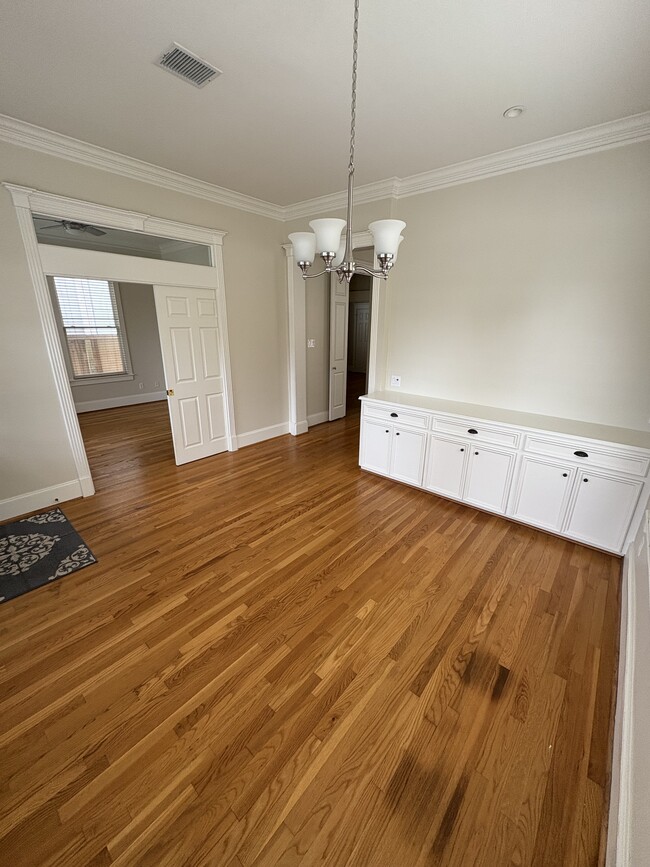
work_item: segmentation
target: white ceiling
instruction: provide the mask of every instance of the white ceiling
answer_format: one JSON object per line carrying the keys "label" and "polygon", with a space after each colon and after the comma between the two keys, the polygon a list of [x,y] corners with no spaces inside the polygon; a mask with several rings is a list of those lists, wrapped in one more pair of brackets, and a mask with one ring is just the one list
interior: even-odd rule
{"label": "white ceiling", "polygon": [[[345,187],[348,144],[352,0],[60,0],[53,2],[0,0],[0,112],[206,181],[282,205],[341,190]],[[361,0],[357,129],[357,184],[414,174],[637,113],[650,110],[650,2],[640,0]],[[156,67],[153,62],[174,40],[223,70],[223,75],[199,90]],[[504,108],[521,103],[528,109],[518,120],[502,119]]]}

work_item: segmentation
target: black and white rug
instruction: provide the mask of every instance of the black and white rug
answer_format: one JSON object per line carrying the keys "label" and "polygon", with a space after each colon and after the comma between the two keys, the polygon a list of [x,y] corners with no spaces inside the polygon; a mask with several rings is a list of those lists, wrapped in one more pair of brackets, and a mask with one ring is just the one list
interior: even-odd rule
{"label": "black and white rug", "polygon": [[95,557],[59,508],[0,526],[0,604],[96,562]]}

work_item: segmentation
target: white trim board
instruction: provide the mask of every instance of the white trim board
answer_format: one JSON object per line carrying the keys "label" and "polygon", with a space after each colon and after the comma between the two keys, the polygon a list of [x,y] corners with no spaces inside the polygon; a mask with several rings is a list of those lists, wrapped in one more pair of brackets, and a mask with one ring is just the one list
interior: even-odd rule
{"label": "white trim board", "polygon": [[290,433],[288,421],[278,424],[257,429],[243,433],[238,435],[237,442],[239,448],[245,447],[251,445],[270,439]]}
{"label": "white trim board", "polygon": [[326,411],[321,412],[310,415],[307,416],[307,422],[309,427],[311,427],[329,421],[329,413]]}
{"label": "white trim board", "polygon": [[[5,115],[0,115],[0,140],[78,163],[275,220],[288,221],[345,207],[347,193],[342,191],[284,206],[268,202],[79,140]],[[402,178],[392,177],[355,188],[355,200],[358,204],[389,199],[398,199],[456,185],[650,139],[650,112],[644,112],[450,165]]]}
{"label": "white trim board", "polygon": [[81,481],[76,479],[64,483],[12,497],[0,501],[0,520],[7,521],[18,516],[43,508],[57,505],[62,502],[83,496]]}
{"label": "white trim board", "polygon": [[117,397],[85,401],[75,402],[77,413],[84,413],[106,409],[147,403],[161,401],[166,399],[166,394],[163,390],[158,392],[142,393]]}

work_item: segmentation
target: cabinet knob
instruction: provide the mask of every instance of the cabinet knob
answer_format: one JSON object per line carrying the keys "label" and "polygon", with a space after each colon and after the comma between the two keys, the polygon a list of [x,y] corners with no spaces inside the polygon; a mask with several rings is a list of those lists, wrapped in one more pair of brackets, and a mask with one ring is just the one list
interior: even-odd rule
{"label": "cabinet knob", "polygon": [[467,430],[469,434],[474,435],[478,434],[478,432],[476,429],[472,428],[471,428]]}
{"label": "cabinet knob", "polygon": [[386,429],[385,432],[388,433],[390,432],[389,429]]}
{"label": "cabinet knob", "polygon": [[398,416],[399,415],[395,412],[391,412],[390,415],[393,418],[397,418]]}
{"label": "cabinet knob", "polygon": [[574,452],[574,455],[582,458],[586,458],[589,457],[588,453],[584,451],[580,450]]}
{"label": "cabinet knob", "polygon": [[479,452],[477,451],[476,450],[475,455],[479,455]]}
{"label": "cabinet knob", "polygon": [[396,436],[398,436],[401,434],[398,432],[396,432]]}
{"label": "cabinet knob", "polygon": [[588,478],[584,478],[583,481],[584,482],[588,482],[589,480]]}
{"label": "cabinet knob", "polygon": [[564,478],[568,477],[568,474],[566,473],[561,474],[564,476],[562,477],[566,477]]}
{"label": "cabinet knob", "polygon": [[460,448],[460,452],[464,452],[465,449],[464,448]]}

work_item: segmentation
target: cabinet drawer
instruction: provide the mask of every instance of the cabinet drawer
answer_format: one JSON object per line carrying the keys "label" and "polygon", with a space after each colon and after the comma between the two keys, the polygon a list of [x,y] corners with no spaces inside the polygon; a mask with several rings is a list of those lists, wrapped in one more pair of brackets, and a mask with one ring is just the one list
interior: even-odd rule
{"label": "cabinet drawer", "polygon": [[363,407],[363,414],[364,418],[375,419],[386,422],[395,423],[402,425],[406,425],[427,431],[429,424],[429,415],[426,413],[421,413],[411,410],[406,410],[398,406],[391,405],[375,404],[364,402]]}
{"label": "cabinet drawer", "polygon": [[465,421],[461,419],[456,419],[440,417],[433,417],[433,430],[443,433],[469,438],[474,441],[516,448],[519,444],[520,434],[516,431],[479,422]]}
{"label": "cabinet drawer", "polygon": [[577,463],[584,467],[595,466],[626,473],[643,476],[648,472],[649,457],[627,450],[607,449],[600,447],[594,448],[588,443],[582,443],[578,441],[570,443],[547,438],[532,436],[527,436],[525,444],[525,452],[556,457],[562,460]]}

